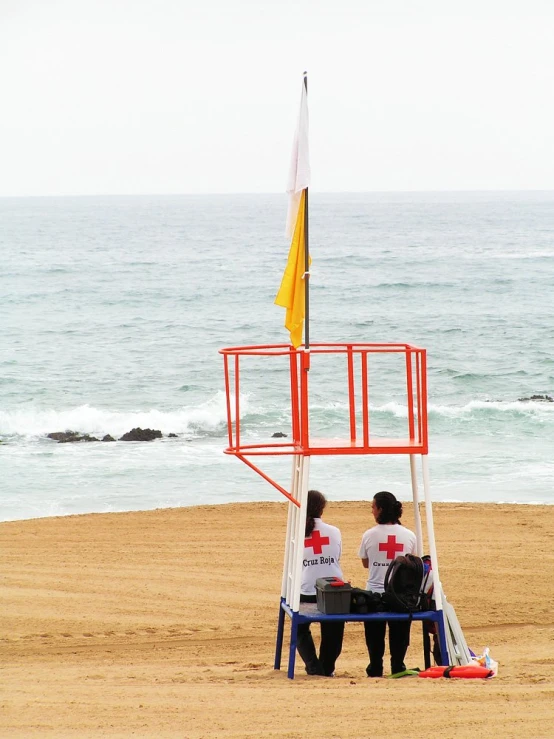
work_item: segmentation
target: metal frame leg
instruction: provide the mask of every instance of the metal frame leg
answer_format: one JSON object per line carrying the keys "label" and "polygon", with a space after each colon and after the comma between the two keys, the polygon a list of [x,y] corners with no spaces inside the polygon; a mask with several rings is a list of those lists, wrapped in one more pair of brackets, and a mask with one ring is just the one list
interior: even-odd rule
{"label": "metal frame leg", "polygon": [[293,612],[291,620],[291,627],[290,642],[289,655],[288,670],[287,675],[289,679],[294,679],[294,674],[296,654],[297,638],[298,616],[298,612]]}
{"label": "metal frame leg", "polygon": [[424,661],[425,669],[429,669],[431,666],[431,640],[430,635],[426,629],[425,622],[422,622],[423,636],[423,643]]}
{"label": "metal frame leg", "polygon": [[283,599],[282,598],[279,606],[278,627],[277,632],[275,653],[274,668],[276,670],[280,670],[281,663],[282,649],[284,630],[285,612],[282,606]]}
{"label": "metal frame leg", "polygon": [[441,610],[436,613],[439,617],[437,620],[439,635],[439,641],[441,656],[441,662],[445,665],[449,665],[449,659],[446,639],[445,626],[445,620],[444,611]]}

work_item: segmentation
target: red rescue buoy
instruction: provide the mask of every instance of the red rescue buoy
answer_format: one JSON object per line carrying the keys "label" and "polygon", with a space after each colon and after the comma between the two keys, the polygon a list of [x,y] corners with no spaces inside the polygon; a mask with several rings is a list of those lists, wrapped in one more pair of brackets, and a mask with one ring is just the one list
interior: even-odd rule
{"label": "red rescue buoy", "polygon": [[465,665],[461,666],[437,666],[431,667],[419,673],[419,677],[428,678],[488,678],[493,676],[493,670],[479,665]]}

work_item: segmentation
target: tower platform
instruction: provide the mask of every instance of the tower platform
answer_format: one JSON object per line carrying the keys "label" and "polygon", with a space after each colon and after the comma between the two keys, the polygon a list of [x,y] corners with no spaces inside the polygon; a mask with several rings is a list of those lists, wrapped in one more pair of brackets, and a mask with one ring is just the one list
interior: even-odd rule
{"label": "tower platform", "polygon": [[[312,343],[308,351],[282,344],[224,348],[219,351],[224,357],[225,384],[227,401],[228,444],[226,454],[256,456],[293,454],[314,455],[355,454],[428,454],[426,364],[426,350],[407,344],[348,343]],[[273,366],[288,371],[288,382],[280,385],[290,407],[290,442],[248,443],[243,432],[241,417],[242,398],[249,392],[249,381],[254,373],[263,377],[267,371],[268,357]],[[383,371],[387,373],[387,381],[395,386],[395,397],[406,405],[406,419],[402,433],[397,436],[375,432],[369,404],[375,396],[381,397],[378,382],[382,382]],[[344,390],[332,398],[336,402],[343,401],[345,434],[341,437],[319,438],[312,430],[314,413],[312,395],[320,399],[326,394],[325,381],[330,378]]]}

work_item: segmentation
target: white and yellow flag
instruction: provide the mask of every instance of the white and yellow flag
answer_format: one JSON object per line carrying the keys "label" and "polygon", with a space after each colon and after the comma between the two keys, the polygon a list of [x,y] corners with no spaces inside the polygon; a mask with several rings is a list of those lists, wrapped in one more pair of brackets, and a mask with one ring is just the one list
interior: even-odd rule
{"label": "white and yellow flag", "polygon": [[286,235],[292,239],[287,262],[280,288],[274,303],[286,308],[285,327],[289,330],[291,343],[296,349],[302,342],[302,335],[305,312],[305,265],[306,243],[305,223],[306,193],[310,180],[307,98],[306,87],[303,80],[299,115],[294,138],[287,190],[289,197],[286,230]]}

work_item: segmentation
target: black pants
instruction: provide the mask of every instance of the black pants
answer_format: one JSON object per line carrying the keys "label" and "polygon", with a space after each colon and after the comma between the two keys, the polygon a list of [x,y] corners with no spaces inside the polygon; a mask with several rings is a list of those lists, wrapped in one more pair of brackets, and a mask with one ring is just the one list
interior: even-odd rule
{"label": "black pants", "polygon": [[368,650],[370,662],[366,670],[369,677],[381,677],[383,673],[383,659],[385,648],[385,636],[387,623],[389,630],[389,647],[391,658],[391,674],[405,670],[404,658],[410,642],[410,633],[411,621],[364,621],[366,643]]}
{"label": "black pants", "polygon": [[[321,643],[318,657],[310,628],[310,623],[299,624],[297,630],[297,650],[305,664],[307,673],[311,675],[323,675],[328,676],[332,675],[335,669],[335,663],[341,652],[344,632],[344,621],[324,621],[319,623],[321,628]],[[316,596],[307,596],[301,595],[300,602],[316,602]]]}

